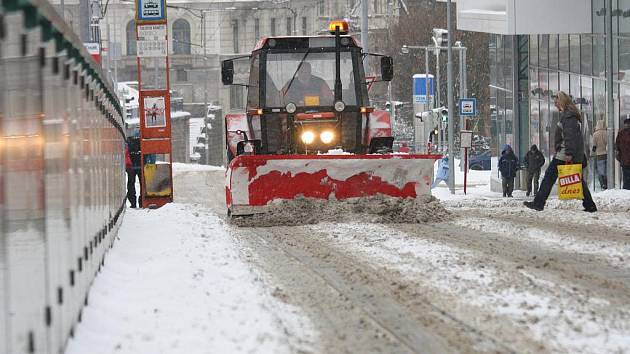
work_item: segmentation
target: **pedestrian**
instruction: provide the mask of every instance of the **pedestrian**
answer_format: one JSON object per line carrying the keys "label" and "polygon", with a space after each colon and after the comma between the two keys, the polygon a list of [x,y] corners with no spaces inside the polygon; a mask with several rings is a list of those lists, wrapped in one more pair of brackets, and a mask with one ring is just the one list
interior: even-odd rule
{"label": "pedestrian", "polygon": [[[526,168],[527,174],[527,189],[526,196],[530,197],[528,196],[533,192],[534,197],[537,193],[539,188],[539,182],[541,169],[545,162],[545,158],[541,151],[537,147],[534,143],[530,148],[526,155],[524,159],[524,163]],[[534,186],[532,191],[532,181]]]}
{"label": "pedestrian", "polygon": [[514,181],[519,165],[518,159],[514,153],[513,148],[509,145],[505,145],[501,154],[498,165],[502,178],[503,197],[512,197],[514,186]]}
{"label": "pedestrian", "polygon": [[441,181],[443,181],[448,184],[449,174],[449,161],[448,156],[445,155],[439,162],[436,177],[433,184],[432,184],[431,188],[435,188]]}
{"label": "pedestrian", "polygon": [[136,208],[139,204],[141,207],[141,196],[137,197],[137,205],[136,202],[136,190],[135,185],[136,181],[136,177],[140,178],[141,161],[140,148],[140,140],[138,136],[134,136],[127,139],[126,154],[126,170],[128,178],[127,183],[127,198],[132,208]]}
{"label": "pedestrian", "polygon": [[595,156],[595,168],[601,188],[604,190],[607,189],[607,140],[608,140],[606,127],[604,119],[599,119],[596,124],[596,129],[593,135],[593,142],[592,151]]}
{"label": "pedestrian", "polygon": [[630,190],[630,118],[626,118],[624,121],[624,127],[618,133],[616,140],[617,159],[620,163],[622,168],[623,180],[623,189]]}
{"label": "pedestrian", "polygon": [[[560,112],[560,119],[555,129],[554,137],[555,155],[549,164],[541,183],[540,188],[533,201],[528,201],[524,202],[525,206],[531,209],[539,211],[543,210],[547,199],[558,177],[558,166],[566,164],[581,164],[584,166],[585,160],[584,145],[581,127],[582,119],[581,114],[569,96],[565,93],[561,91],[554,98],[554,103],[556,107]],[[584,178],[582,178],[582,185],[584,197],[583,202],[584,211],[589,212],[596,212],[597,209]]]}

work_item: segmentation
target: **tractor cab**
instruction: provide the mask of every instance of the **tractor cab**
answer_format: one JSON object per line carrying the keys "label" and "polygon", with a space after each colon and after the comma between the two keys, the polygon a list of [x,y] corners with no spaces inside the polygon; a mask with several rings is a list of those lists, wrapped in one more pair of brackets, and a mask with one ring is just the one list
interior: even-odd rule
{"label": "tractor cab", "polygon": [[[347,22],[338,21],[331,23],[331,35],[319,36],[265,38],[260,40],[249,58],[249,75],[246,113],[227,115],[226,120],[228,158],[251,151],[256,154],[278,155],[299,154],[312,154],[337,149],[352,153],[368,153],[388,146],[391,150],[391,125],[386,112],[375,112],[370,103],[364,65],[365,55],[352,37],[347,35]],[[381,77],[378,81],[390,81],[393,72],[392,58],[380,55]],[[233,84],[234,74],[233,59],[222,62],[222,78],[224,84]],[[388,131],[379,133],[379,120],[388,120],[386,125],[380,124],[381,128],[387,126]],[[246,149],[242,146],[250,144],[250,148]]]}

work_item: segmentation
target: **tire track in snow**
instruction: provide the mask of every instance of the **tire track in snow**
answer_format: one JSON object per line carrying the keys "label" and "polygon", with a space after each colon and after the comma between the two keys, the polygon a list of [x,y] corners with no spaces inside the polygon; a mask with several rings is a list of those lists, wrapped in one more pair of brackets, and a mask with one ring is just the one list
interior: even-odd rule
{"label": "tire track in snow", "polygon": [[[447,308],[466,321],[478,326],[483,333],[493,333],[504,342],[510,342],[521,351],[545,351],[596,352],[591,348],[599,348],[598,352],[617,352],[630,340],[628,334],[629,306],[616,307],[586,291],[580,291],[569,283],[557,283],[541,279],[539,271],[518,269],[513,262],[493,258],[489,254],[465,247],[453,246],[436,235],[445,235],[444,225],[395,225],[391,226],[342,224],[333,226],[328,233],[337,246],[349,253],[371,260],[372,267],[392,267],[400,272],[413,286],[426,289],[436,297],[444,308],[451,300],[451,306]],[[478,236],[465,230],[445,234],[450,238],[473,238]],[[480,272],[477,280],[461,270],[472,269]],[[326,232],[326,226],[316,226],[319,231]],[[524,337],[529,337],[537,343],[528,342]],[[376,239],[374,235],[388,235]]]}
{"label": "tire track in snow", "polygon": [[262,242],[281,251],[286,256],[297,262],[302,266],[308,269],[335,292],[349,301],[365,315],[371,322],[396,341],[410,353],[448,353],[452,352],[440,338],[433,335],[425,328],[408,316],[406,310],[389,296],[376,288],[365,286],[358,282],[350,282],[342,276],[346,270],[340,271],[328,263],[329,257],[322,259],[319,255],[310,253],[311,247],[304,248],[296,247],[296,243],[288,242],[282,237],[278,237],[279,231],[286,230],[293,234],[300,234],[301,227],[276,227],[274,228],[257,229],[248,236],[257,238]]}
{"label": "tire track in snow", "polygon": [[579,239],[575,237],[582,232],[578,229],[564,229],[562,224],[551,225],[538,223],[539,227],[535,226],[530,222],[525,222],[506,217],[461,217],[454,221],[453,224],[474,230],[489,233],[495,233],[506,237],[537,244],[548,249],[570,253],[595,256],[612,266],[617,268],[630,269],[630,265],[625,258],[630,256],[630,244],[625,244],[613,241],[603,241],[597,238],[588,240],[584,238],[590,235],[584,235]]}

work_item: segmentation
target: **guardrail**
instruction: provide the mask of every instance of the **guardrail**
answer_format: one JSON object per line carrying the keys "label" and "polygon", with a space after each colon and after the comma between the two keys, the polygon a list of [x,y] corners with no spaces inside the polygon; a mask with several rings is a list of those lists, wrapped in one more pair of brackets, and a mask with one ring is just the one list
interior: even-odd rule
{"label": "guardrail", "polygon": [[103,264],[106,251],[112,245],[124,211],[125,186],[124,165],[124,133],[121,107],[105,77],[76,36],[45,0],[0,0],[0,353],[62,353],[88,299],[87,294],[92,281]]}

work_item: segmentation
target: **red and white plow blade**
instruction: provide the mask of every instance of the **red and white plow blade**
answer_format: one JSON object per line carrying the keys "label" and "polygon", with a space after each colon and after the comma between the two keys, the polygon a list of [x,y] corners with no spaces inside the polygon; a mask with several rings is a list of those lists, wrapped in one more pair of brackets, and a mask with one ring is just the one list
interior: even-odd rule
{"label": "red and white plow blade", "polygon": [[434,161],[442,156],[436,155],[292,155],[287,156],[263,155],[242,155],[232,160],[226,173],[226,203],[232,215],[243,215],[264,212],[268,203],[277,200],[290,200],[300,196],[310,198],[327,199],[334,198],[338,200],[372,196],[380,194],[400,198],[415,198],[422,195],[430,194],[430,186],[432,181]]}

